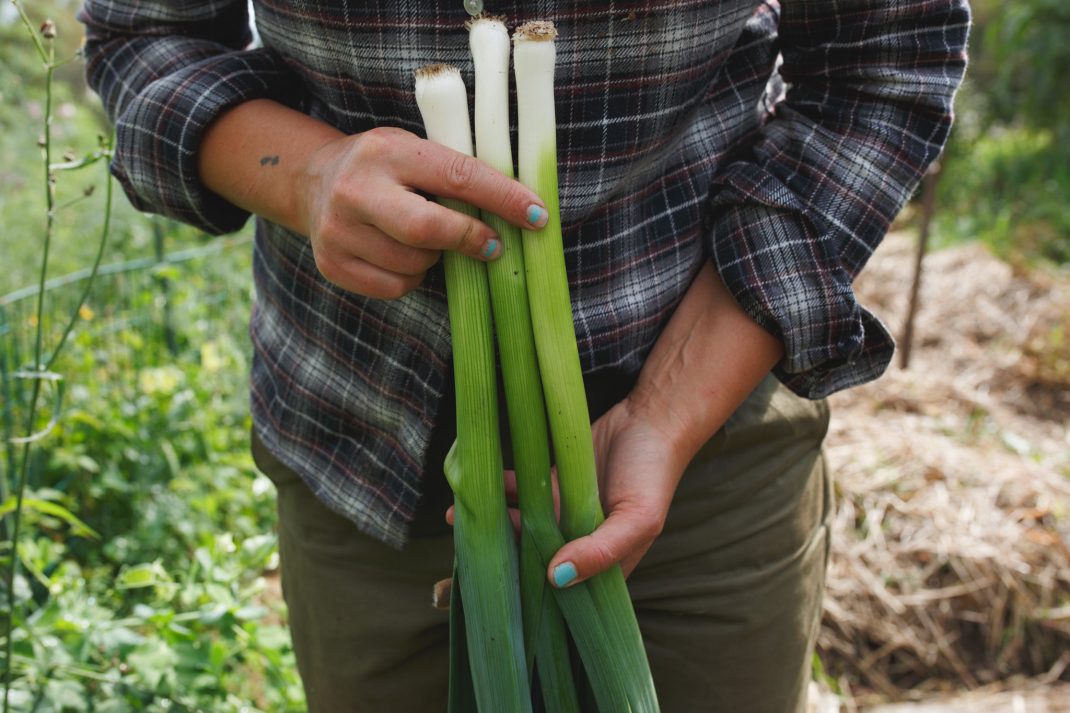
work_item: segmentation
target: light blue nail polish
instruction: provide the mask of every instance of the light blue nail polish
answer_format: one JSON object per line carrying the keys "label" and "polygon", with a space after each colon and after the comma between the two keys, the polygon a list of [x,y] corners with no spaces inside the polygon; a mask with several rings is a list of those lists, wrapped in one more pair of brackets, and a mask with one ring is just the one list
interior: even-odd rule
{"label": "light blue nail polish", "polygon": [[557,588],[565,587],[572,583],[577,578],[577,571],[575,565],[571,562],[565,562],[556,566],[553,571],[553,577],[554,583]]}
{"label": "light blue nail polish", "polygon": [[540,228],[544,226],[548,220],[548,213],[546,209],[537,205],[533,204],[528,207],[527,214],[527,220],[532,225]]}
{"label": "light blue nail polish", "polygon": [[485,246],[482,254],[484,258],[489,259],[492,257],[497,250],[498,246],[498,242],[496,239],[492,239],[487,242]]}

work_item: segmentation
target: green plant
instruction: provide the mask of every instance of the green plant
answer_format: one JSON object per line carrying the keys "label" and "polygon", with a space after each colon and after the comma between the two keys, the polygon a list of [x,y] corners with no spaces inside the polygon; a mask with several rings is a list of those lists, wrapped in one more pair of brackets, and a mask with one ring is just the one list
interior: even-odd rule
{"label": "green plant", "polygon": [[945,241],[979,239],[1001,255],[1020,261],[1045,260],[1065,264],[1070,258],[1070,207],[1065,198],[1070,191],[1070,95],[1064,90],[1065,78],[1070,71],[1070,48],[1064,40],[1070,30],[1070,8],[1057,0],[1024,0],[1012,3],[976,0],[974,7],[975,28],[971,37],[969,74],[956,100],[956,124],[942,162],[944,166],[938,196],[937,236]]}
{"label": "green plant", "polygon": [[[43,116],[42,158],[44,179],[45,213],[32,364],[14,373],[16,378],[29,380],[32,385],[26,417],[25,435],[11,441],[22,446],[17,475],[12,493],[7,493],[7,479],[1,479],[0,501],[6,505],[11,498],[10,522],[5,517],[6,555],[4,627],[3,712],[9,711],[13,668],[15,611],[21,603],[16,595],[15,584],[21,559],[20,550],[24,508],[32,449],[35,442],[47,437],[55,424],[62,394],[60,376],[52,369],[78,318],[93,280],[88,281],[57,342],[46,357],[44,338],[45,283],[48,272],[50,251],[57,211],[74,203],[57,203],[57,172],[66,168],[52,162],[52,121],[53,101],[52,88],[54,72],[59,64],[56,59],[54,42],[56,31],[54,23],[47,19],[36,32],[21,5],[15,2],[17,9],[45,69],[45,98]],[[111,177],[106,180],[107,196],[98,247],[92,270],[94,275],[99,266],[109,229],[111,201]],[[50,385],[56,396],[51,419],[43,427],[39,427],[39,408],[46,385]],[[76,168],[98,161],[109,153],[103,145],[98,153],[85,159]],[[52,502],[53,508],[63,509]]]}
{"label": "green plant", "polygon": [[[0,522],[3,560],[0,614],[4,621],[5,711],[301,711],[303,700],[285,622],[285,609],[271,585],[278,572],[271,482],[257,474],[248,451],[248,341],[242,338],[250,302],[248,235],[173,260],[162,254],[104,265],[105,235],[119,233],[119,255],[149,248],[162,230],[179,243],[203,242],[195,231],[141,218],[128,209],[117,225],[109,208],[110,180],[93,178],[94,191],[67,179],[87,166],[105,169],[109,147],[94,144],[99,125],[96,116],[56,116],[56,103],[68,101],[79,67],[53,59],[61,46],[22,11],[20,43],[0,43],[0,57],[32,55],[16,85],[21,102],[43,97],[39,119],[53,118],[36,147],[37,129],[12,120],[0,139],[5,237],[5,281],[35,253],[38,263],[35,285],[0,298],[0,455]],[[93,144],[92,150],[57,156],[56,141]],[[88,265],[82,270],[51,280],[49,274]],[[0,91],[9,92],[11,76],[4,71]],[[0,120],[12,116],[4,104]]]}

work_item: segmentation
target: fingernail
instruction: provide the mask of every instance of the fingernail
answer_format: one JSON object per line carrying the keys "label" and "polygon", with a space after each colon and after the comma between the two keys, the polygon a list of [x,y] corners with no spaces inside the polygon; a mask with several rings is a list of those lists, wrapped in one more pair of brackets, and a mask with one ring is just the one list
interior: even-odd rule
{"label": "fingernail", "polygon": [[576,579],[577,575],[577,571],[575,565],[571,562],[564,562],[555,567],[552,574],[555,587],[560,588],[566,587]]}
{"label": "fingernail", "polygon": [[496,256],[498,251],[499,243],[497,239],[490,239],[486,243],[482,252],[482,256],[486,259],[489,260]]}
{"label": "fingernail", "polygon": [[541,228],[545,226],[548,220],[548,213],[546,209],[536,204],[531,204],[527,210],[527,219],[530,224],[537,228]]}

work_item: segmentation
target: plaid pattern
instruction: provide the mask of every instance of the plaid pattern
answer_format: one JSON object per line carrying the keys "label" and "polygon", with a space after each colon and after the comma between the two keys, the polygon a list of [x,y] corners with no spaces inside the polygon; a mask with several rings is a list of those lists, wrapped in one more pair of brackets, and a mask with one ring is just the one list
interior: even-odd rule
{"label": "plaid pattern", "polygon": [[[611,2],[488,0],[487,8],[516,22],[548,17],[558,24],[558,142],[566,251],[580,351],[585,372],[613,369],[635,373],[704,260],[711,257],[742,307],[787,347],[776,374],[796,392],[814,399],[881,374],[894,348],[887,330],[854,300],[851,283],[947,137],[953,93],[963,73],[969,17],[966,0],[783,0],[783,5],[752,0]],[[386,125],[422,132],[412,93],[412,69],[433,60],[470,68],[462,2],[254,0],[262,48],[247,50],[246,0],[89,0],[84,7],[89,77],[118,127],[114,171],[135,205],[220,233],[237,229],[248,216],[199,184],[195,155],[203,128],[226,107],[255,97],[273,97],[351,133]],[[400,546],[420,495],[424,452],[448,374],[450,354],[442,275],[434,270],[421,288],[398,302],[380,302],[341,292],[318,275],[307,240],[261,221],[255,245],[253,415],[260,439],[330,506],[376,537]]]}

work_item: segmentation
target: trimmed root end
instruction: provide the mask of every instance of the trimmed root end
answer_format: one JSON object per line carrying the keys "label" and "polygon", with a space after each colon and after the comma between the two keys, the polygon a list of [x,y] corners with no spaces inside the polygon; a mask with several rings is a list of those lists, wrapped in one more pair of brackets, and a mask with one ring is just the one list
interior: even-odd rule
{"label": "trimmed root end", "polygon": [[422,66],[414,70],[414,74],[417,79],[429,79],[452,74],[460,76],[460,71],[457,67],[447,64],[437,63]]}
{"label": "trimmed root end", "polygon": [[432,594],[432,605],[435,609],[446,610],[450,609],[452,579],[448,578],[435,583]]}
{"label": "trimmed root end", "polygon": [[558,33],[552,21],[532,21],[524,24],[517,28],[514,32],[514,41],[551,42],[555,40]]}
{"label": "trimmed root end", "polygon": [[466,29],[470,31],[477,23],[486,22],[500,23],[504,28],[508,28],[507,18],[503,15],[492,15],[484,12],[466,21],[464,25]]}

